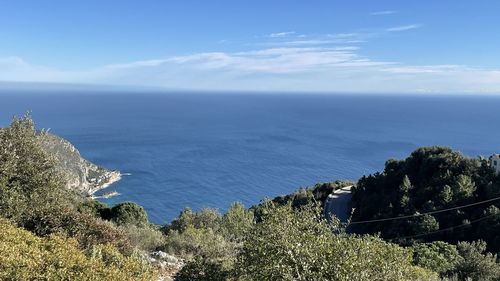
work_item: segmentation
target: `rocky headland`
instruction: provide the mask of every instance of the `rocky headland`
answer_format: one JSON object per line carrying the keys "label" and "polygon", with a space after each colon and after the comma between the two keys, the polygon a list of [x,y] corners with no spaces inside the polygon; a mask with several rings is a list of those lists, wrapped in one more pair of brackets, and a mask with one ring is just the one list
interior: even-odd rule
{"label": "rocky headland", "polygon": [[83,158],[78,150],[68,141],[55,135],[48,133],[44,133],[42,139],[43,146],[47,153],[54,156],[56,158],[57,166],[61,173],[67,177],[66,182],[66,188],[73,189],[85,195],[91,195],[98,191],[107,187],[113,183],[121,179],[121,175],[119,171],[113,170],[108,170],[89,161]]}

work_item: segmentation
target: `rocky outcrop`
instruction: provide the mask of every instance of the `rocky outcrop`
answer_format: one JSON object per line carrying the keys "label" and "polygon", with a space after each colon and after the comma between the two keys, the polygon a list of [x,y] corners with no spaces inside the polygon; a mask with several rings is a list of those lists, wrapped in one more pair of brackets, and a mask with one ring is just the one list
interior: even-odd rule
{"label": "rocky outcrop", "polygon": [[158,269],[160,273],[160,277],[157,281],[170,281],[174,280],[176,273],[180,271],[185,264],[184,260],[178,258],[161,251],[151,252],[147,257],[147,260],[154,266]]}
{"label": "rocky outcrop", "polygon": [[68,141],[60,137],[45,132],[42,137],[42,144],[47,153],[55,157],[57,164],[57,169],[59,169],[62,174],[66,176],[67,188],[76,190],[86,195],[91,195],[97,191],[104,188],[117,181],[122,177],[119,171],[108,170],[92,163],[86,159],[82,158],[78,150]]}

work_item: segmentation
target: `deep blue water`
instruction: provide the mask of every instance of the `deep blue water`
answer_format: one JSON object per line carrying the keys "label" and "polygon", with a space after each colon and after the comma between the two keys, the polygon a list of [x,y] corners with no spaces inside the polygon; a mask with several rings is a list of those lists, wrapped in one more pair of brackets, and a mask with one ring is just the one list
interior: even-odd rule
{"label": "deep blue water", "polygon": [[229,94],[162,94],[70,93],[52,94],[42,93],[4,93],[0,94],[0,125],[7,126],[12,115],[20,115],[30,109],[38,125],[71,141],[87,159],[108,168],[131,174],[112,186],[109,190],[117,190],[121,195],[104,201],[111,204],[129,199],[145,206],[151,220],[156,223],[166,223],[175,217],[186,205],[195,209],[214,207],[224,210],[234,201],[240,201],[249,206],[264,198],[289,193],[302,186],[339,179],[356,179],[363,175],[382,169],[387,158],[403,158],[417,147],[427,145],[448,145],[472,156],[489,154],[500,151],[500,98],[488,97],[441,97],[345,95]]}

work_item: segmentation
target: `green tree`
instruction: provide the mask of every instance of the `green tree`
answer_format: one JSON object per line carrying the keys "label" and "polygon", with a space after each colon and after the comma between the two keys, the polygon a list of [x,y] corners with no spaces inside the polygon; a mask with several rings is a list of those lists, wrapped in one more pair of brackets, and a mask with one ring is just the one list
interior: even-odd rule
{"label": "green tree", "polygon": [[321,210],[313,206],[309,206],[299,209],[294,209],[289,205],[269,209],[261,222],[257,224],[248,235],[235,266],[236,276],[245,280],[391,280],[433,280],[437,278],[434,274],[423,269],[411,265],[411,257],[408,251],[394,244],[387,243],[375,237],[359,237],[340,234],[334,234],[337,223],[329,224],[321,217]]}
{"label": "green tree", "polygon": [[461,259],[461,257],[458,252],[455,246],[442,241],[437,241],[430,243],[419,243],[413,246],[412,245],[413,255],[413,261],[415,265],[425,268],[443,275],[448,272],[455,268],[455,267]]}
{"label": "green tree", "polygon": [[166,234],[173,230],[181,232],[185,230],[190,226],[197,228],[210,228],[216,230],[220,227],[220,223],[222,218],[221,214],[215,209],[205,208],[198,212],[194,212],[189,208],[185,208],[180,214],[178,218],[172,221],[171,224],[163,228]]}
{"label": "green tree", "polygon": [[455,188],[455,192],[460,199],[465,200],[463,199],[468,199],[472,197],[474,192],[476,191],[476,187],[470,176],[465,175],[461,174],[462,175],[459,175],[456,181]]}
{"label": "green tree", "polygon": [[424,215],[416,218],[415,221],[416,221],[413,225],[414,233],[419,234],[425,234],[433,232],[439,230],[439,223],[432,215],[426,214]]}
{"label": "green tree", "polygon": [[[500,194],[500,175],[494,173],[485,161],[467,157],[459,152],[447,147],[434,146],[418,148],[403,160],[387,160],[384,170],[361,178],[353,190],[352,203],[354,210],[352,221],[362,221],[377,220],[377,223],[351,225],[350,229],[356,233],[365,234],[373,234],[380,233],[380,236],[386,238],[419,236],[414,239],[429,241],[442,240],[453,244],[459,241],[472,241],[480,239],[484,240],[488,243],[490,251],[496,252],[500,251],[500,245],[495,238],[496,229],[492,228],[488,231],[484,231],[484,222],[478,223],[470,223],[459,231],[444,231],[428,235],[419,235],[441,229],[452,229],[456,226],[476,221],[484,216],[484,210],[482,205],[472,208],[461,208],[454,211],[441,212],[432,217],[426,216],[405,220],[393,220],[388,218],[405,216],[457,207],[494,198]],[[401,243],[411,242],[410,239],[400,239]],[[386,218],[390,220],[380,220]]]}
{"label": "green tree", "polygon": [[124,202],[116,205],[111,208],[111,220],[119,225],[125,225],[130,224],[138,226],[147,226],[149,223],[147,215],[143,207],[135,203],[131,202]]}
{"label": "green tree", "polygon": [[63,214],[72,208],[71,195],[63,187],[62,177],[54,170],[55,160],[41,148],[41,141],[44,136],[43,132],[38,133],[35,129],[35,125],[29,114],[19,119],[15,117],[8,128],[0,129],[0,213],[2,217],[8,218],[29,229],[41,226],[32,218],[41,213]]}
{"label": "green tree", "polygon": [[440,197],[440,201],[441,205],[445,205],[445,206],[450,203],[453,199],[453,194],[452,189],[449,185],[445,185],[441,191],[439,195]]}
{"label": "green tree", "polygon": [[[216,261],[226,261],[231,263],[234,259],[236,244],[228,238],[232,234],[223,229],[223,219],[220,213],[213,209],[203,209],[198,212],[194,212],[190,209],[186,208],[181,213],[178,218],[173,221],[172,224],[164,228],[166,235],[166,242],[162,249],[172,254],[177,255],[190,260],[197,256],[201,256]],[[225,225],[230,225],[228,219]],[[232,218],[232,214],[228,215]]]}
{"label": "green tree", "polygon": [[238,203],[233,203],[224,216],[222,217],[221,226],[224,236],[231,240],[239,241],[243,239],[244,235],[253,227],[254,223],[254,216],[253,211],[245,208],[242,203],[236,202]]}
{"label": "green tree", "polygon": [[490,253],[486,253],[486,243],[483,241],[477,241],[472,243],[462,242],[458,243],[457,250],[462,258],[455,268],[453,273],[454,273],[462,280],[487,281],[500,280],[500,265],[496,262],[497,256]]}

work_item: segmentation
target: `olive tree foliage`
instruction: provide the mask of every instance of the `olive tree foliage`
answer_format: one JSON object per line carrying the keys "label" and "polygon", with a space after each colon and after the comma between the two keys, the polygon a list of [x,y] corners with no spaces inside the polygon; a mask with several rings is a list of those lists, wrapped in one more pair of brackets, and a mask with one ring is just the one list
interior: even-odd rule
{"label": "olive tree foliage", "polygon": [[313,205],[308,205],[299,209],[294,209],[289,205],[274,207],[270,204],[265,216],[247,235],[235,266],[235,276],[243,280],[432,280],[437,278],[436,274],[412,265],[412,257],[410,251],[372,236],[352,236],[345,234],[336,234],[338,227],[338,223],[329,224],[322,218],[320,209]]}
{"label": "olive tree foliage", "polygon": [[196,256],[201,256],[213,260],[220,261],[226,265],[233,263],[244,236],[250,230],[254,223],[254,216],[252,211],[247,209],[240,203],[234,203],[223,216],[216,209],[203,209],[199,212],[195,212],[188,208],[184,209],[176,220],[163,229],[166,234],[166,242],[163,248],[168,252],[188,259],[192,259]]}
{"label": "olive tree foliage", "polygon": [[252,211],[247,209],[240,203],[234,203],[223,216],[215,209],[204,209],[198,212],[194,212],[189,209],[185,209],[173,223],[164,229],[167,234],[166,242],[164,249],[168,252],[183,257],[187,260],[186,266],[176,275],[176,280],[188,280],[192,281],[199,280],[225,280],[230,277],[236,261],[237,255],[243,245],[243,241],[256,222]]}
{"label": "olive tree foliage", "polygon": [[453,270],[453,273],[461,280],[486,281],[491,281],[500,280],[500,266],[497,262],[497,256],[486,252],[486,243],[483,241],[475,241],[473,242],[462,242],[458,243],[457,248],[461,258]]}
{"label": "olive tree foliage", "polygon": [[80,250],[76,240],[55,235],[51,235],[47,237],[38,237],[27,231],[16,227],[7,220],[0,218],[0,280],[118,280],[122,281],[131,280],[158,280],[158,274],[139,255],[124,256],[109,244],[97,245],[93,246],[86,251]]}
{"label": "olive tree foliage", "polygon": [[[39,236],[48,236],[52,234],[59,234],[75,238],[81,248],[90,248],[95,245],[110,243],[125,253],[131,253],[134,245],[129,242],[128,232],[123,229],[119,229],[112,223],[101,219],[93,209],[103,211],[104,207],[97,203],[82,205],[83,197],[65,188],[65,177],[57,167],[57,160],[43,149],[43,141],[47,134],[43,131],[37,131],[31,116],[28,114],[20,118],[14,117],[9,127],[0,129],[0,216],[7,219]],[[125,212],[120,209],[119,213],[120,222],[130,217],[137,218],[137,222],[143,223],[142,212]]]}
{"label": "olive tree foliage", "polygon": [[452,245],[442,241],[436,241],[431,243],[418,243],[412,246],[414,260],[414,264],[438,273],[446,280],[482,281],[495,280],[500,280],[500,265],[498,264],[496,255],[486,252],[486,244],[484,241],[466,242],[461,242],[456,245]]}
{"label": "olive tree foliage", "polygon": [[73,208],[72,200],[74,196],[64,188],[64,183],[60,180],[64,178],[55,170],[55,160],[42,149],[41,142],[45,132],[36,132],[34,122],[28,114],[21,118],[13,118],[10,127],[0,129],[0,215],[11,220],[28,229],[44,234],[51,232],[50,228],[61,215],[70,212]]}
{"label": "olive tree foliage", "polygon": [[462,259],[455,245],[452,245],[442,241],[436,241],[431,243],[419,243],[412,246],[414,260],[414,264],[419,266],[433,271],[443,275],[453,270]]}
{"label": "olive tree foliage", "polygon": [[221,232],[228,240],[235,241],[241,241],[253,226],[255,220],[253,212],[245,208],[243,204],[236,202],[231,205],[231,206],[222,218],[221,223]]}

